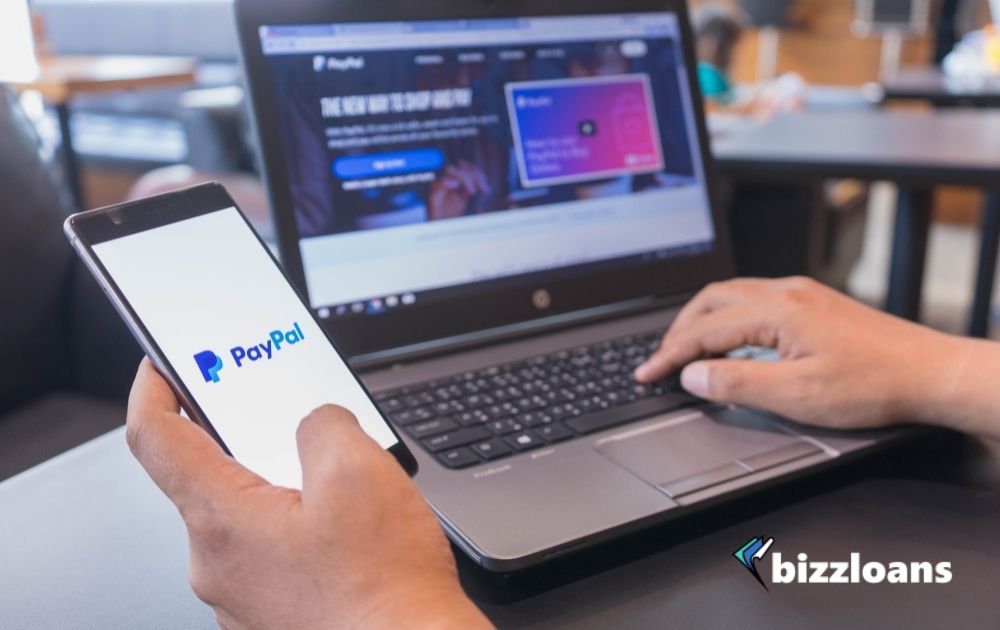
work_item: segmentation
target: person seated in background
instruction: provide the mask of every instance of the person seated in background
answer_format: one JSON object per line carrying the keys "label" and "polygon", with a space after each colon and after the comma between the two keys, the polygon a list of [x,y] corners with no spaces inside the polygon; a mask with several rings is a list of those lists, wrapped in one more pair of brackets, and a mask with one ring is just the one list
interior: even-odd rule
{"label": "person seated in background", "polygon": [[787,73],[754,86],[737,87],[732,83],[731,74],[734,51],[744,31],[745,20],[741,14],[727,5],[708,3],[693,9],[691,18],[696,37],[697,73],[699,83],[708,113],[719,113],[754,117],[758,119],[766,119],[778,113],[800,110],[803,106],[806,83],[798,73]]}
{"label": "person seated in background", "polygon": [[[141,364],[130,396],[127,436],[130,448],[156,483],[177,506],[189,530],[190,580],[195,593],[214,609],[220,626],[227,628],[434,627],[475,628],[490,624],[462,591],[450,547],[430,507],[396,461],[362,431],[350,411],[329,405],[312,412],[298,427],[297,438],[304,479],[302,491],[272,486],[226,455],[204,430],[182,417],[172,391],[147,360]],[[876,311],[808,278],[776,280],[737,279],[707,286],[680,311],[656,352],[635,372],[636,380],[650,383],[680,369],[682,386],[699,397],[772,411],[802,422],[838,429],[881,427],[904,423],[934,424],[1000,438],[1000,392],[993,383],[1000,370],[1000,347],[994,342],[952,336]],[[724,357],[726,352],[747,344],[776,348],[782,360],[770,363]]]}

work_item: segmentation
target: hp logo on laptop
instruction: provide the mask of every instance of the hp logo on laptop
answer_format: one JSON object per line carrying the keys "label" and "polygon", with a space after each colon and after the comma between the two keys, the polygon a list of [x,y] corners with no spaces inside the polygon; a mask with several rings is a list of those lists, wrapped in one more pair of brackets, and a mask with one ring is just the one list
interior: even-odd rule
{"label": "hp logo on laptop", "polygon": [[535,307],[540,310],[547,310],[551,305],[551,295],[546,289],[537,289],[532,296],[532,302]]}

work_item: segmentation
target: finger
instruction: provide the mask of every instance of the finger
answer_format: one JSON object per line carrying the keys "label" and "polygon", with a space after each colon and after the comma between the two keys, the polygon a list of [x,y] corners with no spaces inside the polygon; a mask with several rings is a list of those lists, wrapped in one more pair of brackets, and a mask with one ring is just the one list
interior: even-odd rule
{"label": "finger", "polygon": [[480,190],[484,194],[490,194],[492,190],[486,175],[480,168],[476,168],[475,173]]}
{"label": "finger", "polygon": [[441,180],[442,184],[446,189],[451,191],[456,190],[464,186],[459,178],[449,173],[449,175]]}
{"label": "finger", "polygon": [[126,436],[130,449],[156,484],[178,507],[184,515],[200,505],[220,501],[247,485],[267,483],[231,459],[206,432],[178,414],[179,405],[173,392],[148,359],[144,359],[140,365],[129,397]]}
{"label": "finger", "polygon": [[336,494],[358,480],[353,478],[353,472],[366,465],[371,459],[388,455],[361,428],[356,418],[350,411],[336,405],[325,405],[311,412],[299,425],[296,436],[303,474],[302,500],[304,505],[327,502],[332,494]]}
{"label": "finger", "polygon": [[687,303],[681,310],[671,324],[670,330],[683,330],[699,318],[710,313],[732,305],[750,300],[763,295],[771,281],[750,278],[732,280],[710,284]]}
{"label": "finger", "polygon": [[445,168],[445,177],[443,181],[445,189],[452,193],[467,197],[474,193],[469,189],[467,180],[456,166],[450,165]]}
{"label": "finger", "polygon": [[748,344],[775,348],[777,341],[780,316],[763,301],[738,304],[704,315],[682,330],[676,331],[672,329],[666,335],[660,348],[635,370],[635,378],[641,382],[649,382],[661,378],[694,360],[724,353]]}
{"label": "finger", "polygon": [[482,194],[489,194],[491,189],[483,170],[474,164],[467,161],[462,161],[460,165],[463,170],[469,175],[478,192]]}
{"label": "finger", "polygon": [[474,179],[467,165],[460,165],[453,169],[453,175],[461,180],[463,186],[467,194],[471,196],[476,194],[478,190]]}
{"label": "finger", "polygon": [[767,362],[742,359],[719,359],[698,361],[687,365],[681,373],[681,384],[690,393],[709,400],[758,408],[795,418],[801,398],[794,385],[803,370],[808,369],[806,364],[812,359],[806,358],[791,361]]}
{"label": "finger", "polygon": [[714,283],[709,285],[688,302],[671,324],[670,331],[682,330],[704,315],[741,303],[756,301],[773,300],[775,296],[785,290],[807,286],[815,281],[799,276],[792,276],[776,279],[744,278]]}

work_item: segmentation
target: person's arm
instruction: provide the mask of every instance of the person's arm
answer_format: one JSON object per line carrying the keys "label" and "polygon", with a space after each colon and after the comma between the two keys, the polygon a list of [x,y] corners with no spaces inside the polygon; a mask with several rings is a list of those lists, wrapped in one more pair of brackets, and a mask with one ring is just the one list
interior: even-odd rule
{"label": "person's arm", "polygon": [[383,627],[482,628],[491,626],[459,587],[454,559],[442,531],[431,510],[398,463],[365,434],[349,411],[329,405],[316,410],[300,423],[297,438],[304,479],[302,491],[272,486],[225,454],[203,430],[179,415],[176,397],[148,360],[142,361],[130,396],[126,434],[129,446],[153,480],[177,506],[187,526],[190,546],[190,581],[195,594],[213,608],[220,626],[227,628],[290,628]]}
{"label": "person's arm", "polygon": [[[933,424],[1000,438],[1000,345],[994,342],[952,336],[876,311],[806,277],[775,280],[744,279],[714,284],[703,290],[682,309],[665,336],[660,349],[636,370],[637,381],[649,382],[681,369],[681,384],[693,394],[716,401],[736,403],[768,410],[802,422],[837,428],[875,427],[908,422]],[[777,348],[782,360],[774,362],[719,358],[744,344]]]}

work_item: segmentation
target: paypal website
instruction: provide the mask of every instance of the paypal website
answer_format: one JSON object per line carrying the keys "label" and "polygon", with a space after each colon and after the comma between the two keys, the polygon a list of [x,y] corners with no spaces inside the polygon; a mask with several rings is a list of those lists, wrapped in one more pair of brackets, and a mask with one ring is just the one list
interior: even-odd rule
{"label": "paypal website", "polygon": [[229,208],[96,245],[93,250],[236,460],[274,484],[301,488],[301,471],[294,437],[299,421],[318,406],[332,402],[352,410],[367,433],[386,449],[397,441],[375,407],[237,211]]}
{"label": "paypal website", "polygon": [[460,288],[481,290],[490,280],[596,263],[623,264],[711,249],[714,235],[675,14],[661,14],[262,27],[260,34],[269,69],[309,295],[313,307],[342,314],[377,313]]}

